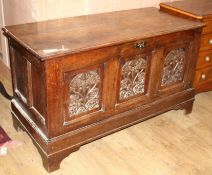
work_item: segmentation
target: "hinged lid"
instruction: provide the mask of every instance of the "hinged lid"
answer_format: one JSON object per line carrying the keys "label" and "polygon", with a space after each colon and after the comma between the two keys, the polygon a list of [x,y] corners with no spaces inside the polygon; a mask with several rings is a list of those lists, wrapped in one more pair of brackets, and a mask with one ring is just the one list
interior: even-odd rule
{"label": "hinged lid", "polygon": [[14,39],[42,60],[44,60],[69,54],[112,45],[134,40],[165,34],[202,27],[202,23],[187,20],[172,16],[160,11],[156,8],[145,8],[141,9],[137,9],[115,12],[98,14],[92,15],[53,20],[19,25],[12,26],[8,26],[3,29],[7,36]]}

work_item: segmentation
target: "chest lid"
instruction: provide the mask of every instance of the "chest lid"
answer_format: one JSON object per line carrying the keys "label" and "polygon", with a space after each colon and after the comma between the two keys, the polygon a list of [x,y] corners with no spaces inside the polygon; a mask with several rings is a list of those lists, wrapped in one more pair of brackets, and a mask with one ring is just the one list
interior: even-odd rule
{"label": "chest lid", "polygon": [[6,36],[15,40],[24,47],[35,55],[41,60],[45,60],[83,51],[109,46],[116,45],[122,43],[150,37],[181,31],[204,27],[201,23],[179,18],[160,11],[156,8],[144,8],[142,9],[138,9],[114,12],[67,18],[47,21],[24,24],[11,26],[6,26],[3,30]]}

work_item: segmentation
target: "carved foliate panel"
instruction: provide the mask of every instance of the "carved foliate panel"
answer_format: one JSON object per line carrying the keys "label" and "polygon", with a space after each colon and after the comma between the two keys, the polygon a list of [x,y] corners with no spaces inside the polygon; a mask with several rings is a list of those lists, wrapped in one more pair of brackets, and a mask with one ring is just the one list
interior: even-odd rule
{"label": "carved foliate panel", "polygon": [[125,63],[121,68],[121,79],[120,88],[119,99],[122,100],[123,100],[136,95],[139,94],[144,93],[145,89],[145,78],[147,62],[146,60],[147,58],[140,55],[137,55],[136,57],[129,61],[125,62]]}
{"label": "carved foliate panel", "polygon": [[172,84],[183,80],[184,63],[186,54],[186,52],[184,48],[178,48],[180,49],[173,50],[168,53],[165,59],[163,71],[162,81],[161,85],[164,86]]}
{"label": "carved foliate panel", "polygon": [[69,89],[70,87],[70,97],[69,112],[70,116],[77,115],[83,113],[99,108],[100,104],[100,70],[93,70],[82,73],[80,73],[76,75],[71,79]]}

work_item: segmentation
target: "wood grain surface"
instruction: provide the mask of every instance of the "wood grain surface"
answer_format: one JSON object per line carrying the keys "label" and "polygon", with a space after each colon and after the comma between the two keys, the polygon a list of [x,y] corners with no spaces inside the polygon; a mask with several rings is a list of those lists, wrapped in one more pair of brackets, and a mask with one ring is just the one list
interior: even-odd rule
{"label": "wood grain surface", "polygon": [[84,16],[67,18],[56,20],[12,26],[8,26],[4,29],[5,33],[16,40],[22,45],[36,55],[42,60],[45,60],[49,58],[61,56],[61,55],[103,47],[143,38],[151,37],[164,34],[200,27],[202,24],[200,23],[178,18],[159,11],[157,8],[146,8],[142,9],[139,9],[93,15]]}

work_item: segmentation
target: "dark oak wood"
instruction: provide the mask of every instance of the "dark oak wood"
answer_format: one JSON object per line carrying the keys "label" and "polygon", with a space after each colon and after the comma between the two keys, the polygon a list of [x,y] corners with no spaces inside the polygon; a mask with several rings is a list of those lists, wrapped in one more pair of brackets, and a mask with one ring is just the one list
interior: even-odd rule
{"label": "dark oak wood", "polygon": [[[72,152],[78,150],[80,146],[170,110],[185,109],[187,114],[191,113],[195,94],[192,86],[200,43],[200,38],[203,24],[171,16],[159,11],[155,8],[146,8],[126,11],[79,17],[29,24],[7,27],[4,30],[9,42],[10,56],[14,98],[11,105],[15,128],[21,127],[29,134],[42,157],[44,166],[49,173],[59,168],[60,162]],[[49,54],[39,52],[47,47],[52,48],[59,43],[70,49]]]}
{"label": "dark oak wood", "polygon": [[[83,51],[114,45],[128,41],[134,41],[137,39],[152,37],[152,34],[157,35],[170,33],[171,32],[184,30],[198,27],[198,23],[189,22],[189,21],[181,19],[176,20],[177,17],[169,16],[153,8],[147,8],[143,9],[130,10],[108,13],[99,14],[54,20],[42,22],[18,25],[14,26],[7,26],[4,30],[10,37],[22,44],[26,48],[36,55],[38,59],[43,60],[68,54]],[[172,23],[174,19],[176,23]]]}
{"label": "dark oak wood", "polygon": [[205,28],[204,26],[203,33],[201,39],[201,43],[198,61],[197,65],[196,70],[194,85],[195,88],[197,93],[201,92],[210,91],[212,90],[212,74],[211,76],[212,68],[212,15],[212,1],[210,0],[182,0],[184,1],[169,2],[160,4],[160,8],[161,10],[173,15],[190,19],[203,22],[206,26]]}

